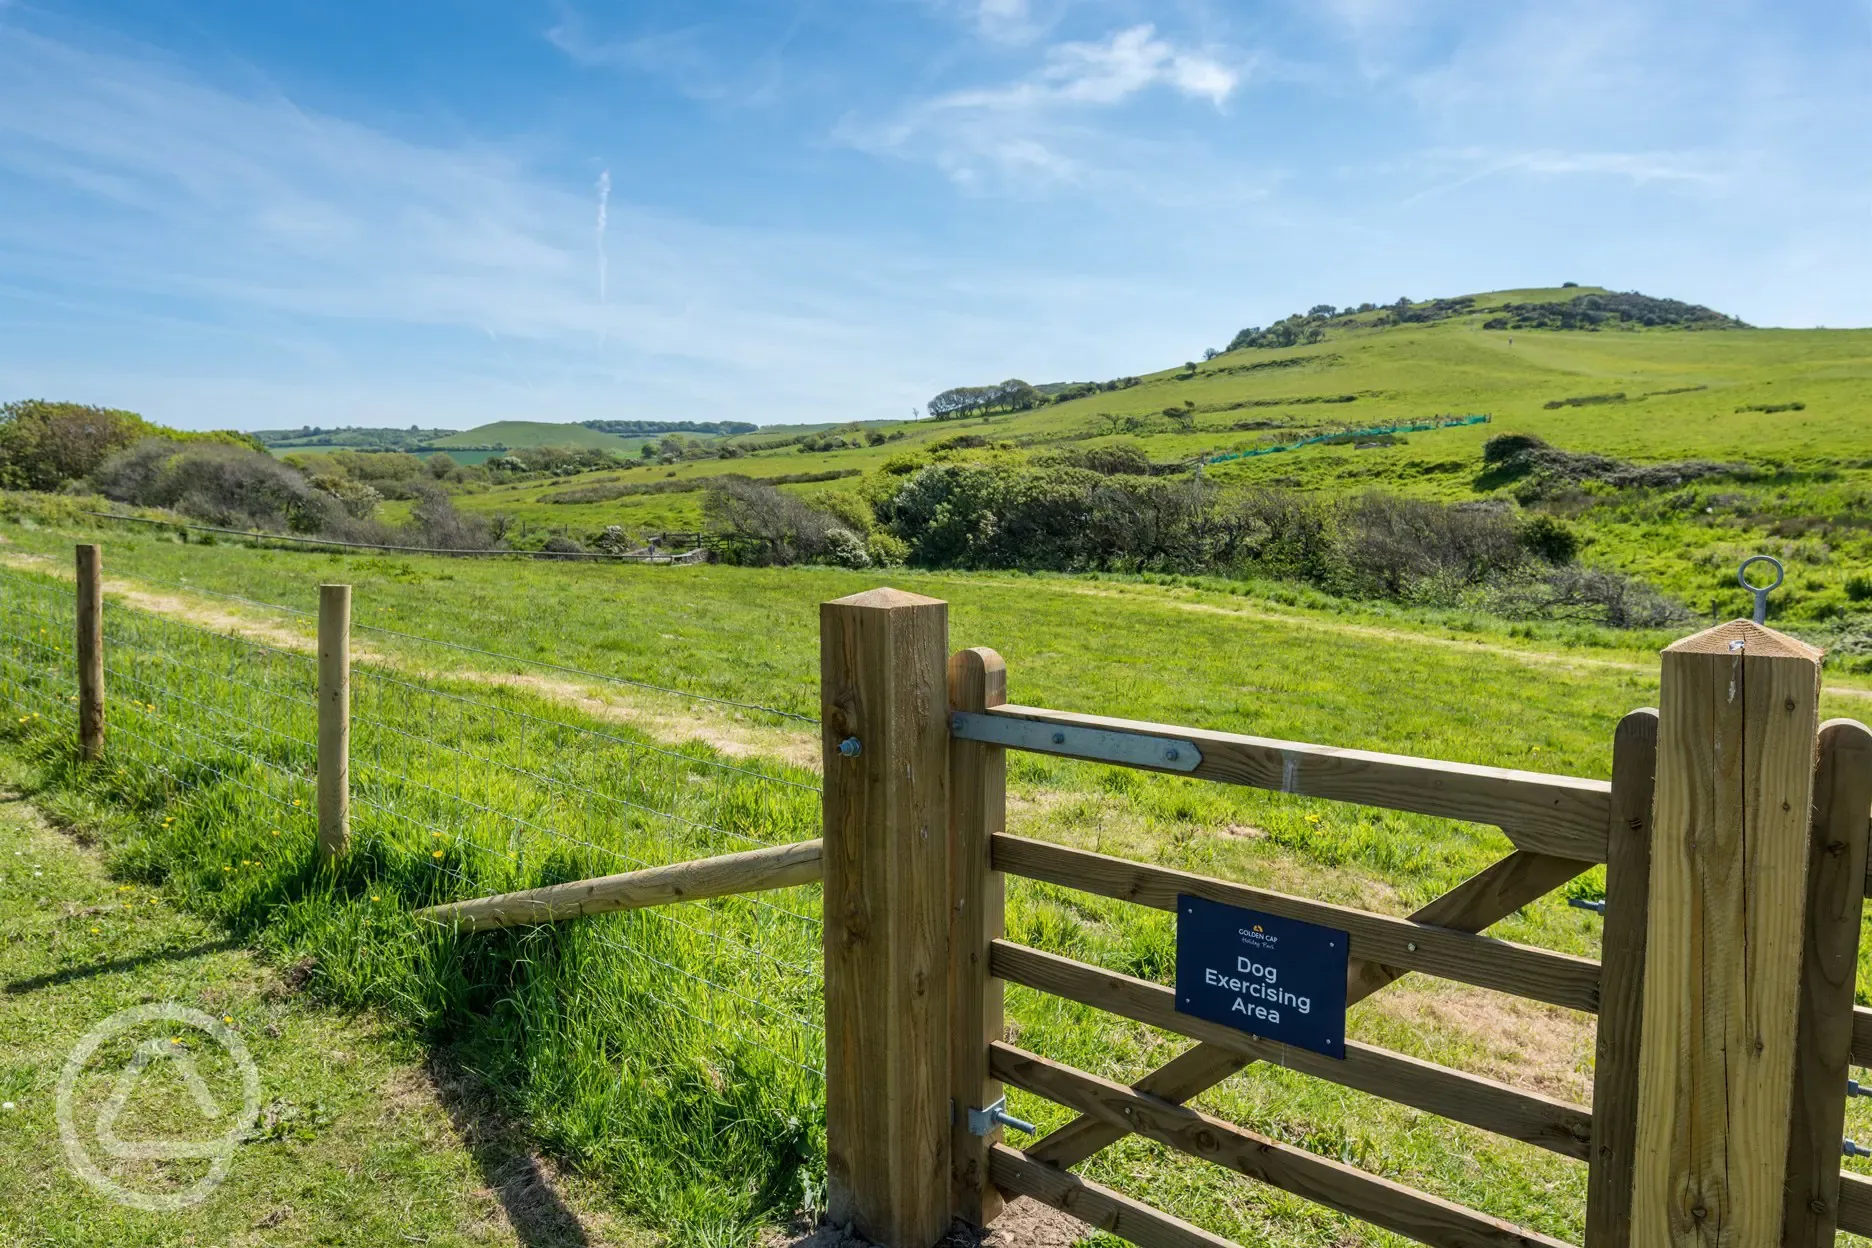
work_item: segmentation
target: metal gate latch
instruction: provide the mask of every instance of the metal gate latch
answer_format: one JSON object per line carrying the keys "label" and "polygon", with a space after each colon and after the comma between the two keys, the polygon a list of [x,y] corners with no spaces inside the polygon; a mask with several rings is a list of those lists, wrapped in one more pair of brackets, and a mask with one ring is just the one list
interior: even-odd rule
{"label": "metal gate latch", "polygon": [[997,1125],[1006,1126],[1030,1135],[1037,1134],[1037,1127],[1033,1124],[1014,1117],[1005,1110],[1006,1101],[1005,1095],[984,1109],[969,1109],[967,1113],[969,1133],[978,1136],[988,1136]]}

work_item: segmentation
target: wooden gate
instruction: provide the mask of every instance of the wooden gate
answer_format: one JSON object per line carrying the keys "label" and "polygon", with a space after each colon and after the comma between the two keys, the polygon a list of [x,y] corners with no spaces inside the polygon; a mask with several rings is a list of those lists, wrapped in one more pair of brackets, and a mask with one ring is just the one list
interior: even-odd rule
{"label": "wooden gate", "polygon": [[[1872,790],[1872,733],[1852,720],[1818,724],[1819,652],[1744,620],[1681,641],[1664,652],[1659,710],[1634,710],[1616,728],[1610,782],[1444,762],[1009,705],[1005,664],[991,649],[947,655],[945,604],[881,589],[822,607],[828,1136],[831,1216],[890,1248],[928,1248],[956,1217],[985,1226],[1010,1194],[1029,1195],[1148,1248],[1229,1242],[1068,1169],[1132,1133],[1427,1244],[1458,1246],[1562,1242],[1223,1121],[1183,1104],[1253,1062],[1269,1062],[1587,1162],[1587,1246],[1831,1244],[1835,1227],[1872,1232],[1872,1184],[1839,1173],[1848,1061],[1872,1061],[1872,1013],[1852,1006]],[[1349,1002],[1414,971],[1597,1015],[1596,1069],[1590,1109],[1357,1041],[1337,1060],[1179,1012],[1173,989],[1005,940],[1002,920],[1007,873],[1166,911],[1191,896],[1321,925],[1350,935]],[[1498,826],[1514,851],[1407,918],[1376,914],[1006,834],[1005,751],[1010,748]],[[1009,981],[1193,1039],[1193,1047],[1128,1087],[1005,1043],[1001,994]],[[1602,862],[1607,868],[1603,956],[1599,962],[1484,936],[1487,927]],[[1080,1116],[1021,1150],[1005,1144],[993,1113],[1007,1084],[1055,1102]]]}

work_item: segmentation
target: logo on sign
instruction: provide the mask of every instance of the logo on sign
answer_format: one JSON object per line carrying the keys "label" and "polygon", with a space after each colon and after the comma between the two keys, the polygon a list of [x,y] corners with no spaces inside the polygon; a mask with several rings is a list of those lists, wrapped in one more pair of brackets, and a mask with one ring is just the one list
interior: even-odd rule
{"label": "logo on sign", "polygon": [[1345,932],[1183,895],[1178,903],[1177,1011],[1228,1025],[1271,1040],[1343,1058],[1349,938]]}

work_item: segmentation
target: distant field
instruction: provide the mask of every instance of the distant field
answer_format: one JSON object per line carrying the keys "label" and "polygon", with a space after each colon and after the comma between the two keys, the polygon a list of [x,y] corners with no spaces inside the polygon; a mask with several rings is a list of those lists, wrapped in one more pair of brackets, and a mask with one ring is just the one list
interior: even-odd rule
{"label": "distant field", "polygon": [[[430,445],[439,449],[499,445],[514,449],[545,446],[609,449],[622,454],[633,454],[644,439],[628,438],[578,425],[523,421],[505,421],[485,425],[435,440]],[[686,435],[704,440],[703,435]]]}

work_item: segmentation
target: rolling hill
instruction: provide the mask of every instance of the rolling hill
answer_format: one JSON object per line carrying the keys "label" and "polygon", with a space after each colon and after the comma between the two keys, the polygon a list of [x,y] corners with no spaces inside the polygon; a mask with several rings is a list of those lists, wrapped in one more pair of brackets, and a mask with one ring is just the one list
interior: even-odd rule
{"label": "rolling hill", "polygon": [[[1240,347],[1205,361],[1108,383],[1107,387],[1026,410],[786,435],[771,430],[724,440],[731,463],[712,457],[630,468],[580,481],[658,482],[665,492],[629,494],[605,502],[554,502],[564,483],[526,483],[464,496],[460,505],[581,534],[613,524],[641,530],[695,528],[707,478],[731,471],[755,478],[855,470],[865,478],[785,486],[804,496],[880,488],[930,462],[1016,462],[1062,451],[1130,444],[1161,465],[1207,458],[1205,477],[1232,490],[1277,487],[1334,494],[1378,490],[1450,501],[1485,501],[1550,511],[1579,528],[1588,560],[1644,577],[1703,611],[1735,607],[1734,567],[1743,555],[1766,550],[1790,563],[1789,581],[1776,604],[1824,621],[1872,604],[1872,330],[1799,330],[1608,323],[1594,329],[1513,328],[1558,317],[1528,311],[1613,292],[1572,287],[1513,290],[1408,305],[1425,319],[1397,319],[1397,307],[1320,320],[1321,340],[1285,348]],[[1611,467],[1567,461],[1566,480],[1533,498],[1527,479],[1484,471],[1483,444],[1503,433],[1530,434],[1565,452],[1616,461]],[[1375,429],[1468,414],[1488,415],[1486,423],[1244,455],[1328,433]],[[1673,487],[1670,472],[1621,476],[1618,469],[1677,464],[1706,461]]]}

